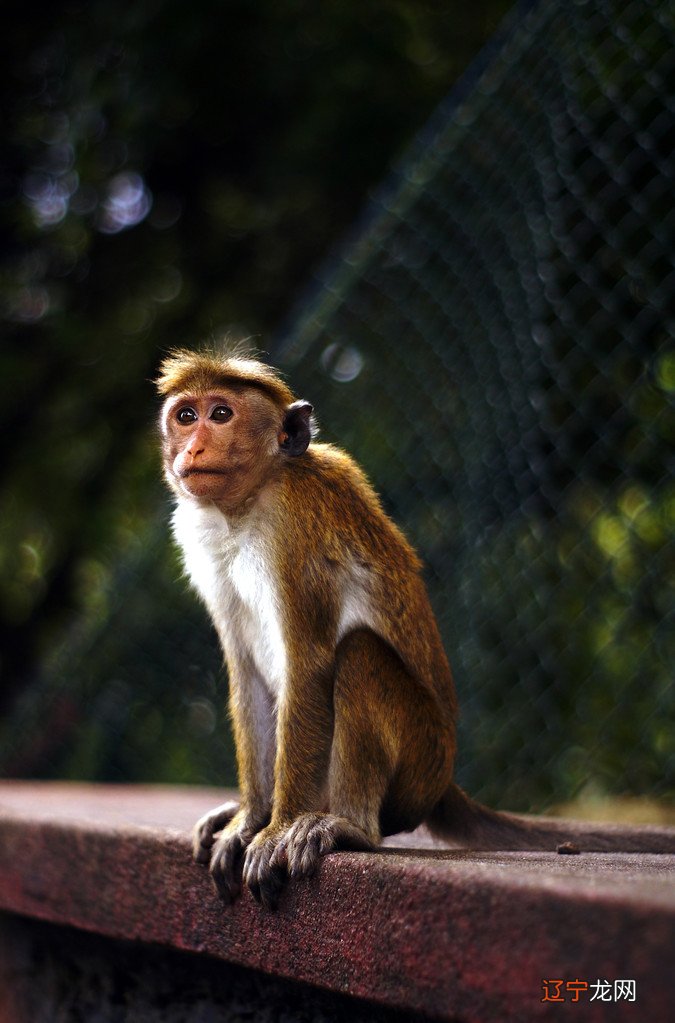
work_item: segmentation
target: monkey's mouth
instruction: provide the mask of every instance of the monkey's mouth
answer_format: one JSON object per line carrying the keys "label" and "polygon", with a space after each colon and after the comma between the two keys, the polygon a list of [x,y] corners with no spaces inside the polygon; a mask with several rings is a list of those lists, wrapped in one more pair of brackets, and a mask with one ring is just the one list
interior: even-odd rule
{"label": "monkey's mouth", "polygon": [[226,476],[228,470],[212,468],[191,468],[180,471],[179,475],[181,479],[185,479],[191,476],[198,475]]}

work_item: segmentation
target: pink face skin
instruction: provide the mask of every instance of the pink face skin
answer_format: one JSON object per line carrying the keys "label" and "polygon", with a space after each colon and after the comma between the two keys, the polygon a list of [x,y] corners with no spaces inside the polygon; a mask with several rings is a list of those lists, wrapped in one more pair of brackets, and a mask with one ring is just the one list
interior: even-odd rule
{"label": "pink face skin", "polygon": [[281,413],[269,397],[251,388],[227,389],[210,392],[171,396],[165,404],[162,416],[162,428],[165,472],[168,480],[177,493],[212,501],[229,508],[238,505],[253,493],[270,471],[270,463],[278,452]]}

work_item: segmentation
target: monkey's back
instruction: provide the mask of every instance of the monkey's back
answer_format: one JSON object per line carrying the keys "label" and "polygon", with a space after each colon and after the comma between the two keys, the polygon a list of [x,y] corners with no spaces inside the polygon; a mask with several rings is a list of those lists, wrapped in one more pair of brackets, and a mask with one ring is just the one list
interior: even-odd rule
{"label": "monkey's back", "polygon": [[[342,627],[363,624],[373,629],[395,649],[412,675],[439,699],[439,707],[454,720],[455,698],[451,673],[421,574],[422,564],[408,540],[383,509],[378,496],[362,469],[346,452],[331,445],[312,443],[304,455],[285,464],[277,508],[284,521],[285,554],[295,565],[295,575],[303,578],[308,604],[318,604],[319,621],[338,613]],[[326,607],[336,593],[342,594],[343,606],[339,609]]]}

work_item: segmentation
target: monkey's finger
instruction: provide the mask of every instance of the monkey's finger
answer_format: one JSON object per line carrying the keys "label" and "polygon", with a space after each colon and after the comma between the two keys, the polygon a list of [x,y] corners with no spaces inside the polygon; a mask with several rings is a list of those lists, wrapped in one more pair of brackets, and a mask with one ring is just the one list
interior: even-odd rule
{"label": "monkey's finger", "polygon": [[231,905],[238,897],[241,891],[241,887],[234,879],[226,880],[223,876],[219,875],[212,875],[212,879],[216,893],[222,902],[227,906]]}
{"label": "monkey's finger", "polygon": [[194,828],[192,844],[193,859],[198,863],[208,863],[210,859],[211,851],[214,841],[213,833],[198,824]]}
{"label": "monkey's finger", "polygon": [[261,864],[258,873],[257,887],[259,900],[265,909],[274,911],[277,907],[286,876],[286,871],[280,867],[274,867],[268,862]]}
{"label": "monkey's finger", "polygon": [[219,841],[216,846],[212,859],[211,869],[213,873],[218,873],[225,876],[229,876],[233,874],[235,870],[235,866],[243,851],[244,847],[239,835],[228,836],[227,841]]}
{"label": "monkey's finger", "polygon": [[204,864],[209,862],[211,849],[215,840],[215,834],[221,831],[233,818],[238,808],[237,803],[229,802],[221,805],[199,819],[193,830],[193,857],[196,862]]}
{"label": "monkey's finger", "polygon": [[247,849],[244,858],[242,872],[242,879],[245,884],[250,887],[253,883],[257,882],[257,873],[259,854],[259,847],[252,844]]}
{"label": "monkey's finger", "polygon": [[225,901],[230,902],[240,893],[241,888],[237,875],[236,866],[244,847],[240,837],[236,834],[227,836],[226,840],[217,841],[211,860],[210,871],[213,882],[219,894]]}
{"label": "monkey's finger", "polygon": [[211,858],[211,851],[213,844],[212,840],[208,845],[204,843],[195,841],[193,848],[193,858],[195,862],[204,865],[208,865]]}
{"label": "monkey's finger", "polygon": [[307,852],[308,859],[312,861],[319,855],[318,838],[322,829],[323,816],[316,814],[305,814],[295,821],[284,837],[283,841],[286,847],[286,856],[288,873],[293,878],[304,876],[312,872],[312,865],[308,862],[303,863],[303,855]]}
{"label": "monkey's finger", "polygon": [[285,868],[278,865],[272,865],[271,860],[277,845],[267,840],[263,845],[256,847],[249,847],[244,864],[243,879],[251,891],[255,899],[267,910],[276,910],[286,874]]}
{"label": "monkey's finger", "polygon": [[253,850],[249,849],[246,856],[242,873],[242,881],[247,886],[258,903],[262,902],[258,874],[258,856]]}
{"label": "monkey's finger", "polygon": [[212,881],[219,897],[228,905],[236,899],[240,892],[240,885],[233,869],[224,868],[222,863],[219,858],[216,862],[211,864],[210,872]]}
{"label": "monkey's finger", "polygon": [[270,859],[270,866],[284,870],[287,870],[288,866],[288,844],[286,838],[283,838],[278,844],[274,850]]}
{"label": "monkey's finger", "polygon": [[321,855],[322,837],[321,831],[317,828],[310,832],[304,844],[294,862],[294,869],[291,876],[301,876],[308,877],[312,875],[316,872]]}

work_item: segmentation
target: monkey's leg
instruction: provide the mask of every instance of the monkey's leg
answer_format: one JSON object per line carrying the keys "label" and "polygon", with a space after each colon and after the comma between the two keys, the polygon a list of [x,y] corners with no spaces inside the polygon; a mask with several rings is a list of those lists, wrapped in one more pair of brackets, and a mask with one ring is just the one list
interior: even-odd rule
{"label": "monkey's leg", "polygon": [[392,649],[369,630],[359,630],[344,638],[337,651],[334,691],[335,720],[328,781],[328,813],[305,813],[298,817],[283,837],[272,857],[272,864],[286,865],[290,877],[306,876],[315,872],[321,856],[338,848],[368,849],[378,845],[382,834],[416,827],[424,818],[446,785],[449,769],[431,698],[426,697]]}

